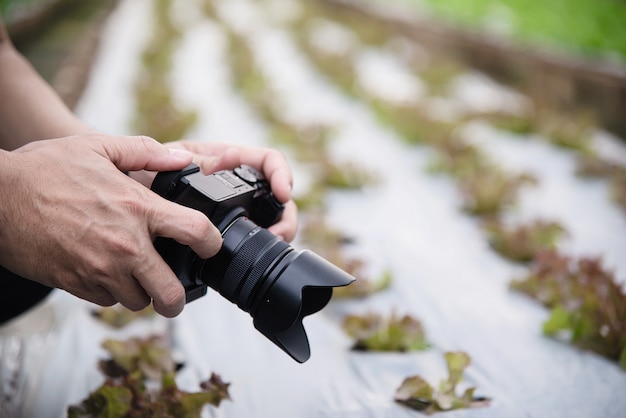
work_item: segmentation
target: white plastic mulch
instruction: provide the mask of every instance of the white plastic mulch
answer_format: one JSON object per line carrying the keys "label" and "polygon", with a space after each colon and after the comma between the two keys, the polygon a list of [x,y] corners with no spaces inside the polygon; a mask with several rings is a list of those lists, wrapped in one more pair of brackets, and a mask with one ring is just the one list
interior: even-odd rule
{"label": "white plastic mulch", "polygon": [[[103,382],[96,363],[106,356],[100,345],[104,338],[147,334],[154,331],[168,332],[185,366],[177,377],[182,389],[193,390],[214,371],[231,383],[232,402],[204,409],[207,417],[411,417],[419,414],[393,402],[395,390],[406,376],[420,374],[435,386],[447,375],[442,353],[451,350],[465,350],[473,359],[462,385],[478,387],[477,394],[492,398],[491,407],[446,413],[446,417],[617,417],[626,415],[626,373],[615,364],[589,352],[541,336],[541,325],[549,312],[528,299],[508,291],[508,282],[525,272],[492,252],[478,224],[460,211],[460,198],[452,181],[426,172],[432,154],[426,149],[407,146],[387,128],[382,127],[369,109],[343,94],[314,70],[285,30],[271,22],[255,1],[230,0],[218,3],[221,18],[250,41],[286,115],[293,120],[327,122],[337,127],[332,156],[341,161],[353,161],[375,172],[380,182],[359,192],[330,194],[328,219],[356,240],[354,252],[368,261],[373,272],[389,269],[395,278],[390,289],[360,301],[333,301],[325,310],[304,320],[313,353],[310,361],[298,365],[253,328],[251,317],[212,291],[202,299],[188,305],[179,318],[135,322],[122,331],[112,331],[89,316],[91,305],[57,291],[42,309],[57,318],[27,367],[33,386],[27,391],[26,416],[62,417],[68,404],[77,404]],[[541,182],[525,190],[511,216],[521,220],[539,217],[561,221],[570,233],[561,250],[579,256],[603,256],[605,263],[622,280],[626,279],[626,216],[609,201],[606,185],[600,181],[582,181],[574,176],[574,156],[534,138],[521,140],[478,122],[463,128],[463,136],[488,148],[489,152],[508,169],[531,171]],[[230,85],[223,28],[201,17],[196,2],[177,2],[175,18],[184,30],[172,73],[173,87],[180,103],[199,111],[199,123],[187,136],[201,141],[224,140],[255,145],[268,143],[267,129]],[[149,35],[151,10],[149,0],[125,0],[110,18],[93,76],[78,111],[94,128],[113,133],[127,133],[133,112],[132,83],[139,53]],[[339,327],[344,314],[373,311],[388,314],[411,314],[424,322],[431,350],[409,354],[358,353],[350,351],[351,341]],[[419,80],[405,80],[406,89],[398,84],[406,74],[384,81],[397,65],[372,51],[363,52],[361,82],[375,91],[423,94]],[[488,108],[513,99],[479,74],[468,74],[458,81],[449,99],[460,109],[474,104]],[[296,193],[304,193],[308,173],[293,160]],[[273,21],[288,18],[290,2],[273,2],[273,9],[284,12]],[[611,144],[624,153],[624,146]]]}

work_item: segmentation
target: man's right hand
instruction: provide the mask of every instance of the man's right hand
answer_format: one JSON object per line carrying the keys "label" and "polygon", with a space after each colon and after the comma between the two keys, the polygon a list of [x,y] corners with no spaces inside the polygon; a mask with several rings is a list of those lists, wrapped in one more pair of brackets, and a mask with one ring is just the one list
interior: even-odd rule
{"label": "man's right hand", "polygon": [[205,215],[198,211],[167,201],[122,173],[137,170],[166,171],[182,169],[192,161],[192,154],[182,150],[171,150],[148,137],[120,137],[90,133],[85,135],[33,142],[12,152],[0,151],[0,265],[22,276],[49,286],[63,289],[79,297],[104,306],[120,303],[133,310],[143,309],[152,301],[157,312],[167,317],[173,317],[182,311],[185,301],[184,289],[175,275],[153,247],[153,239],[158,236],[168,237],[189,246],[199,255],[206,258],[213,256],[221,248],[221,234]]}

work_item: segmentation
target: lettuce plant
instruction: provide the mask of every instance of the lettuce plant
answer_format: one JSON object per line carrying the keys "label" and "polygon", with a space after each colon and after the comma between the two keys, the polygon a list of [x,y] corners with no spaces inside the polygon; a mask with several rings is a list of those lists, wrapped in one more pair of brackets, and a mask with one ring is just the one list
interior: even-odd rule
{"label": "lettuce plant", "polygon": [[492,248],[497,252],[506,258],[514,261],[526,263],[532,261],[534,257],[539,251],[555,249],[557,241],[565,234],[565,230],[558,222],[550,222],[543,220],[536,220],[531,223],[512,227],[508,227],[497,221],[493,221],[486,223],[485,228],[489,235],[489,241]]}
{"label": "lettuce plant", "polygon": [[200,384],[200,391],[194,393],[181,390],[176,384],[172,373],[165,374],[162,379],[160,388],[148,387],[138,374],[134,373],[117,380],[108,379],[97,389],[78,405],[73,405],[68,408],[67,414],[68,418],[149,418],[153,417],[174,418],[199,418],[205,405],[209,404],[218,407],[223,400],[229,400],[228,383],[224,383],[219,375],[212,374],[210,378]]}
{"label": "lettuce plant", "polygon": [[471,364],[471,357],[464,352],[446,352],[445,356],[448,372],[448,378],[441,381],[437,391],[428,382],[418,375],[407,377],[396,391],[395,401],[411,408],[429,415],[433,413],[465,408],[470,408],[488,406],[490,399],[474,396],[475,388],[471,387],[465,390],[461,395],[457,394],[457,385],[461,382],[464,370]]}
{"label": "lettuce plant", "polygon": [[517,193],[522,186],[528,184],[532,184],[536,182],[534,178],[526,174],[516,175],[510,175],[495,167],[490,169],[482,170],[476,172],[472,175],[460,180],[460,189],[464,200],[463,207],[466,211],[473,215],[484,217],[497,215],[504,209],[513,205],[517,197]]}
{"label": "lettuce plant", "polygon": [[96,310],[92,311],[92,315],[104,323],[114,328],[119,329],[140,318],[150,318],[156,315],[152,305],[140,311],[135,312],[120,305],[116,305],[109,307],[103,307]]}
{"label": "lettuce plant", "polygon": [[583,349],[590,350],[620,363],[621,367],[626,369],[626,295],[622,286],[616,280],[613,273],[603,268],[599,258],[583,258],[576,260],[552,250],[538,253],[527,277],[512,282],[511,287],[530,296],[551,309],[551,315],[544,325],[545,334],[561,338]]}
{"label": "lettuce plant", "polygon": [[156,335],[144,338],[134,337],[124,341],[111,339],[104,342],[103,346],[110,354],[112,358],[100,362],[100,369],[106,377],[105,382],[78,405],[68,406],[68,418],[91,418],[95,417],[114,418],[130,418],[169,417],[200,418],[203,407],[207,404],[219,406],[222,400],[230,399],[228,388],[229,384],[224,382],[219,375],[213,373],[208,380],[200,383],[200,392],[187,392],[178,388],[175,382],[175,375],[177,367],[164,337]]}
{"label": "lettuce plant", "polygon": [[626,213],[626,167],[612,162],[607,161],[599,156],[592,153],[590,153],[579,156],[577,163],[577,174],[584,177],[596,177],[608,180],[611,194],[615,203]]}
{"label": "lettuce plant", "polygon": [[[358,273],[350,273],[357,279],[349,286],[333,288],[333,298],[339,299],[354,298],[363,298],[386,289],[391,285],[393,278],[389,271],[384,271],[378,279],[370,279]],[[344,270],[348,272],[350,270]]]}
{"label": "lettuce plant", "polygon": [[175,371],[176,367],[171,351],[164,336],[158,335],[152,335],[144,338],[138,337],[132,337],[126,340],[107,339],[102,343],[102,347],[109,353],[110,359],[100,361],[100,370],[108,377],[114,378],[136,373],[143,379],[159,380],[165,374],[170,373]]}
{"label": "lettuce plant", "polygon": [[350,315],[345,318],[343,323],[343,327],[346,333],[355,339],[354,350],[369,351],[393,351],[400,352],[415,351],[427,349],[429,345],[426,340],[424,329],[420,321],[408,315],[400,317],[393,313],[390,317],[386,318],[381,315],[373,313],[369,313],[365,315]]}

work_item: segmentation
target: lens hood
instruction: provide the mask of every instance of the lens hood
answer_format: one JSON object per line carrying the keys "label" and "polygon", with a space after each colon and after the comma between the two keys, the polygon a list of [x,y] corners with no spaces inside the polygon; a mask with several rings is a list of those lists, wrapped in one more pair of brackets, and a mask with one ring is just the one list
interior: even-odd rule
{"label": "lens hood", "polygon": [[253,305],[250,312],[254,319],[254,327],[287,353],[295,360],[301,363],[305,362],[310,356],[310,350],[307,336],[302,323],[303,318],[322,309],[331,299],[333,287],[345,286],[354,281],[353,277],[316,254],[307,250],[298,252],[294,251],[287,255],[274,269],[258,293],[263,296],[258,298]]}

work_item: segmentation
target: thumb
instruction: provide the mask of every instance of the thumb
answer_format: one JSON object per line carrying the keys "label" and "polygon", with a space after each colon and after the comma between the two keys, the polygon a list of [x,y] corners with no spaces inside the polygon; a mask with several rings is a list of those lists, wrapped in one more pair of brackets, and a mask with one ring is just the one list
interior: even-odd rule
{"label": "thumb", "polygon": [[171,149],[161,144],[152,138],[145,136],[111,136],[102,141],[102,146],[106,157],[121,171],[136,171],[140,170],[157,171],[169,171],[181,169],[190,164],[193,157],[191,153],[185,150],[179,149]]}

